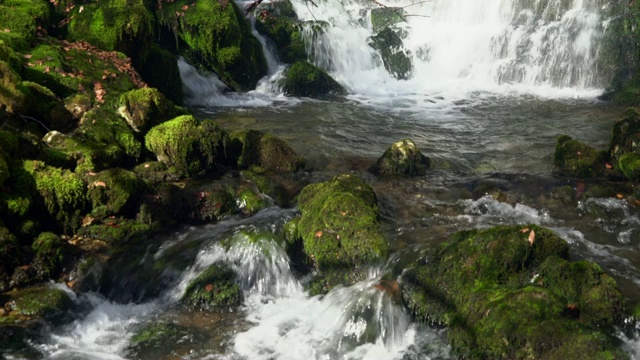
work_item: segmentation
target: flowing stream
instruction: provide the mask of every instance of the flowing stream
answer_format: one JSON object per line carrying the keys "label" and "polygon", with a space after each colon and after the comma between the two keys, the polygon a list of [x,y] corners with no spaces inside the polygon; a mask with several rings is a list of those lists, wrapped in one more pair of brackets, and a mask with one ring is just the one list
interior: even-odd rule
{"label": "flowing stream", "polygon": [[[374,186],[382,209],[383,228],[394,249],[388,263],[369,269],[370,278],[347,288],[336,288],[325,296],[311,296],[303,289],[307,279],[289,268],[287,256],[274,235],[296,211],[273,206],[249,218],[234,218],[202,227],[186,227],[153,240],[141,253],[140,265],[161,264],[150,277],[161,291],[133,304],[120,295],[79,294],[76,301],[88,310],[72,323],[52,329],[32,344],[36,354],[26,358],[80,359],[451,359],[442,331],[414,322],[396,299],[374,286],[383,275],[400,277],[404,266],[457,230],[505,224],[537,224],[553,229],[569,243],[573,258],[595,260],[618,281],[624,294],[636,303],[640,302],[640,210],[623,198],[630,190],[622,185],[560,178],[553,175],[553,152],[557,135],[567,134],[597,148],[606,149],[613,124],[623,110],[596,100],[611,79],[600,66],[602,40],[610,20],[603,15],[604,0],[472,0],[384,1],[385,6],[403,8],[405,20],[393,25],[402,35],[403,51],[413,65],[409,78],[400,81],[386,71],[380,54],[368,44],[373,34],[370,11],[381,6],[366,0],[293,0],[294,7],[301,20],[326,22],[319,33],[310,24],[304,36],[311,61],[324,68],[349,91],[345,99],[319,100],[285,97],[278,85],[285,67],[271,54],[270,73],[250,93],[229,93],[215,75],[201,73],[180,60],[186,101],[201,118],[215,118],[225,130],[256,129],[276,134],[309,160],[309,181],[320,181],[342,172],[355,172]],[[178,303],[188,281],[215,262],[227,262],[239,276],[245,301],[239,312],[221,314],[187,310]],[[376,178],[366,170],[391,143],[410,137],[432,161],[433,169],[427,176],[411,179]],[[132,347],[132,339],[143,326],[171,323],[181,328],[177,339],[144,349]],[[619,333],[624,349],[634,358],[640,359],[640,336],[628,329]],[[575,190],[568,201],[557,196],[566,188]],[[151,284],[141,281],[133,285],[140,291]],[[249,241],[246,233],[259,234],[260,241]],[[269,43],[257,34],[269,54]],[[7,358],[22,358],[22,354],[8,354]]]}

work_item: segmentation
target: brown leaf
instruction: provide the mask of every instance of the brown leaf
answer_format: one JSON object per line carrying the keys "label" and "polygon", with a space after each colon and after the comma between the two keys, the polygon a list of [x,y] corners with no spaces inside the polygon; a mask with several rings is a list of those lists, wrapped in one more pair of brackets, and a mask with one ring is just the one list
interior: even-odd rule
{"label": "brown leaf", "polygon": [[189,6],[187,5],[183,5],[181,9],[184,11],[188,10]]}
{"label": "brown leaf", "polygon": [[619,199],[623,199],[624,198],[623,194],[616,194],[616,197]]}
{"label": "brown leaf", "polygon": [[534,245],[533,244],[535,240],[535,231],[533,230],[531,230],[530,234],[529,232],[528,240],[530,244],[530,245]]}
{"label": "brown leaf", "polygon": [[205,286],[205,290],[208,292],[211,292],[213,290],[213,286],[212,284],[208,284]]}
{"label": "brown leaf", "polygon": [[605,163],[605,167],[608,169],[612,169],[612,165],[608,163]]}
{"label": "brown leaf", "polygon": [[524,228],[519,231],[522,233],[524,233],[529,231],[531,229],[527,228]]}
{"label": "brown leaf", "polygon": [[323,233],[322,231],[318,231],[315,233],[315,237],[320,237],[324,234]]}
{"label": "brown leaf", "polygon": [[97,181],[92,184],[96,187],[106,187],[106,184],[102,181]]}
{"label": "brown leaf", "polygon": [[24,54],[23,57],[27,59],[31,59],[32,55],[30,54]]}

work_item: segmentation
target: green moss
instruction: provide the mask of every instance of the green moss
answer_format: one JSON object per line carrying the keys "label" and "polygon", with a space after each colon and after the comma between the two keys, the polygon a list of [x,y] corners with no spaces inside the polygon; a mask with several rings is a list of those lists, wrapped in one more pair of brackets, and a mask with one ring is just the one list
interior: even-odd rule
{"label": "green moss", "polygon": [[[0,30],[0,39],[12,48],[18,51],[23,51],[27,49],[35,39],[36,33],[36,22],[33,16],[29,13],[28,9],[22,6],[16,6],[16,4],[6,4],[3,2],[0,6],[0,22],[2,28]],[[33,3],[39,3],[39,0],[34,0]]]}
{"label": "green moss", "polygon": [[265,209],[270,205],[270,201],[255,187],[247,184],[239,187],[236,191],[237,205],[241,212],[246,215],[253,215],[259,211]]}
{"label": "green moss", "polygon": [[272,135],[263,133],[255,130],[233,132],[230,136],[230,142],[227,148],[231,163],[236,163],[239,168],[244,169],[255,167],[259,167],[267,171],[279,173],[288,172],[294,172],[302,169],[305,163],[305,159],[297,155],[293,149],[282,140]]}
{"label": "green moss", "polygon": [[556,170],[560,175],[580,177],[593,177],[602,175],[606,169],[605,164],[605,154],[583,144],[577,141],[568,136],[564,135],[558,137],[555,151],[555,162]]}
{"label": "green moss", "polygon": [[619,165],[620,169],[625,176],[630,180],[636,182],[640,181],[640,152],[633,152],[631,153],[627,153],[621,156],[619,160]]}
{"label": "green moss", "polygon": [[150,128],[175,117],[179,115],[181,111],[170,101],[155,88],[143,88],[129,91],[121,95],[117,104],[118,114],[123,117],[134,131],[139,132],[146,133]]}
{"label": "green moss", "polygon": [[23,164],[24,169],[34,177],[37,191],[44,201],[45,208],[49,215],[61,223],[62,227],[65,231],[70,230],[75,230],[80,224],[81,217],[85,210],[86,202],[86,184],[75,174],[67,170],[62,169],[49,166],[40,161],[25,161]]}
{"label": "green moss", "polygon": [[337,176],[327,182],[306,186],[299,195],[298,206],[302,214],[298,226],[300,235],[303,239],[305,251],[316,263],[319,269],[329,269],[334,267],[345,268],[352,268],[357,265],[379,261],[384,259],[388,252],[388,244],[380,232],[378,218],[378,208],[375,194],[369,185],[356,176],[346,174]]}
{"label": "green moss", "polygon": [[152,43],[149,55],[144,65],[139,68],[139,72],[145,82],[150,86],[156,88],[170,100],[177,105],[183,105],[183,98],[182,83],[176,57],[170,52]]}
{"label": "green moss", "polygon": [[110,146],[116,146],[121,149],[122,158],[117,160],[117,165],[111,163],[111,167],[116,166],[127,167],[137,163],[142,153],[142,143],[135,135],[132,128],[128,126],[124,119],[117,115],[114,108],[106,107],[107,106],[93,109],[85,114],[85,120],[80,126],[78,130],[84,137],[98,145],[103,145],[108,148]]}
{"label": "green moss", "polygon": [[175,353],[177,349],[186,346],[190,347],[184,353],[188,353],[194,342],[205,343],[212,340],[208,334],[184,326],[169,322],[145,324],[131,339],[130,344],[127,350],[127,356],[134,358],[161,358],[169,353]]}
{"label": "green moss", "polygon": [[36,277],[40,280],[48,280],[57,275],[63,262],[65,254],[64,249],[64,244],[60,237],[50,232],[46,232],[40,234],[35,240],[32,245],[32,249],[35,253],[35,257],[32,264],[36,272]]}
{"label": "green moss", "polygon": [[59,289],[46,287],[30,288],[19,292],[11,296],[10,305],[11,311],[15,314],[25,316],[32,318],[42,318],[50,320],[57,320],[61,318],[67,310],[73,306],[73,302],[65,292]]}
{"label": "green moss", "polygon": [[618,167],[622,156],[628,153],[636,152],[640,151],[640,148],[638,144],[640,144],[640,114],[636,109],[630,108],[623,115],[620,120],[615,123],[613,127],[611,140],[609,148],[609,155],[611,163],[614,167]]}
{"label": "green moss", "polygon": [[295,63],[286,71],[283,86],[285,93],[290,96],[319,97],[331,94],[341,95],[346,93],[345,89],[339,84],[325,71],[307,62],[300,61]]}
{"label": "green moss", "polygon": [[277,47],[280,60],[286,63],[293,63],[297,61],[303,61],[307,60],[307,56],[304,43],[302,40],[302,24],[298,19],[296,15],[291,2],[287,0],[260,5],[257,10],[259,15],[257,15],[256,30],[271,39]]}
{"label": "green moss", "polygon": [[116,0],[104,2],[96,2],[75,6],[70,14],[71,20],[68,27],[68,39],[73,40],[84,40],[102,49],[110,51],[114,50],[122,52],[129,56],[138,64],[143,64],[149,52],[153,37],[153,16],[147,8],[144,0]]}
{"label": "green moss", "polygon": [[224,147],[228,140],[228,135],[212,121],[205,121],[200,124],[191,116],[181,116],[161,124],[151,129],[145,137],[145,146],[155,154],[158,160],[166,164],[170,170],[180,176],[195,176],[216,170],[226,162]]}
{"label": "green moss", "polygon": [[57,132],[50,132],[45,137],[45,142],[54,149],[66,154],[77,163],[75,172],[82,173],[100,171],[109,168],[123,165],[123,160],[125,156],[123,149],[116,144],[109,144],[97,143],[77,135],[68,136]]}
{"label": "green moss", "polygon": [[18,88],[20,78],[17,75],[6,62],[0,60],[0,110],[4,110],[9,113],[20,112],[23,108],[25,100],[25,96]]}
{"label": "green moss", "polygon": [[19,258],[18,254],[19,250],[19,245],[14,235],[10,233],[8,229],[4,227],[0,227],[0,292],[7,290],[9,286],[9,281],[13,273],[15,267],[19,265]]}
{"label": "green moss", "polygon": [[219,264],[215,264],[210,266],[201,274],[188,285],[183,296],[182,301],[202,308],[220,310],[224,310],[239,305],[242,300],[242,294],[236,279],[236,275],[227,265]]}
{"label": "green moss", "polygon": [[93,209],[92,215],[99,219],[113,215],[127,215],[131,216],[135,213],[137,204],[144,185],[140,179],[132,172],[119,168],[113,168],[101,172],[96,175],[89,178],[89,185],[87,195]]}
{"label": "green moss", "polygon": [[424,175],[431,165],[430,159],[423,155],[413,141],[409,139],[406,139],[392,144],[377,161],[375,165],[372,169],[373,172],[378,174],[401,175],[415,176]]}
{"label": "green moss", "polygon": [[248,90],[254,87],[259,79],[266,74],[267,68],[261,46],[257,39],[252,36],[250,27],[244,17],[243,13],[234,2],[220,2],[216,0],[205,0],[195,3],[184,0],[179,0],[171,3],[163,3],[158,12],[160,23],[173,31],[180,40],[184,41],[193,53],[193,58],[199,60],[207,67],[218,74],[224,82],[237,90]]}
{"label": "green moss", "polygon": [[153,225],[148,224],[133,220],[126,219],[118,217],[104,219],[100,222],[88,226],[82,227],[77,231],[77,234],[83,236],[91,238],[103,240],[113,245],[117,245],[126,243],[131,239],[139,236],[143,236],[154,229]]}
{"label": "green moss", "polygon": [[5,181],[9,178],[10,174],[10,169],[4,154],[2,150],[0,150],[0,186],[2,186]]}
{"label": "green moss", "polygon": [[372,31],[377,34],[380,30],[404,21],[403,17],[404,15],[404,10],[401,8],[385,7],[378,7],[371,10],[371,19]]}

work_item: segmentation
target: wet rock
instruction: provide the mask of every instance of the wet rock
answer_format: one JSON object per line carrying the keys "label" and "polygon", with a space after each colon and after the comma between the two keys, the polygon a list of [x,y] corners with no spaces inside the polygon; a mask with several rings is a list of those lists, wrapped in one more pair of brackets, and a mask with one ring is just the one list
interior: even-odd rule
{"label": "wet rock", "polygon": [[133,238],[137,238],[149,233],[154,228],[149,224],[140,222],[140,221],[133,220],[120,217],[110,217],[100,221],[96,221],[86,226],[81,227],[76,233],[77,235],[85,237],[103,240],[112,245],[120,245],[128,242]]}
{"label": "wet rock", "polygon": [[187,0],[178,0],[174,2],[163,3],[157,14],[160,25],[166,28],[176,38],[180,40],[180,44],[186,44],[187,50],[192,54],[188,57],[214,72],[228,85],[237,91],[247,91],[254,88],[260,78],[266,75],[267,67],[260,42],[251,34],[250,24],[245,20],[243,12],[234,2],[221,2],[217,0],[202,0],[192,7],[193,1]]}
{"label": "wet rock", "polygon": [[295,151],[286,143],[282,140],[272,135],[263,133],[255,130],[233,132],[230,136],[231,140],[227,148],[231,164],[236,164],[241,169],[252,169],[258,172],[274,172],[278,173],[287,172],[295,172],[301,170],[305,164],[305,159],[295,153]]}
{"label": "wet rock", "polygon": [[419,176],[424,175],[431,165],[429,158],[423,155],[415,143],[411,139],[406,139],[395,143],[389,147],[372,168],[371,172],[381,175],[396,175]]}
{"label": "wet rock", "polygon": [[133,172],[119,168],[114,168],[105,170],[92,176],[87,176],[88,187],[87,196],[92,208],[91,216],[99,220],[109,216],[118,215],[131,216],[136,212],[141,194],[144,189],[144,184]]}
{"label": "wet rock", "polygon": [[156,185],[142,198],[139,211],[135,218],[142,223],[154,226],[171,225],[189,218],[193,210],[193,206],[190,206],[184,189],[176,185],[169,183],[161,183]]}
{"label": "wet rock", "polygon": [[146,162],[136,165],[133,170],[134,173],[147,184],[157,184],[163,182],[172,181],[176,181],[180,178],[174,173],[170,172],[166,164],[158,161],[152,161],[150,162]]}
{"label": "wet rock", "polygon": [[401,80],[405,80],[410,78],[412,74],[413,68],[409,51],[404,50],[403,42],[397,31],[395,31],[387,27],[372,37],[370,45],[379,52],[386,70],[397,79]]}
{"label": "wet rock", "polygon": [[[71,7],[71,13],[66,15],[71,19],[67,29],[67,39],[74,41],[84,40],[104,50],[123,52],[134,60],[134,64],[143,64],[149,52],[153,37],[153,26],[154,18],[152,13],[147,8],[144,0],[114,0],[116,1],[85,3],[80,6]],[[60,6],[64,6],[63,2]]]}
{"label": "wet rock", "polygon": [[222,184],[214,183],[190,189],[185,192],[186,202],[190,210],[186,218],[191,221],[201,222],[216,221],[237,212],[236,200],[232,189]]}
{"label": "wet rock", "polygon": [[288,0],[262,4],[256,9],[257,16],[256,28],[259,32],[272,40],[277,47],[279,56],[282,61],[286,63],[293,63],[297,61],[303,61],[307,60],[307,56],[304,43],[302,39],[302,24],[298,19],[291,2]]}
{"label": "wet rock", "polygon": [[32,244],[32,249],[35,255],[31,265],[35,274],[37,280],[44,281],[55,278],[60,273],[65,256],[64,241],[57,235],[50,232],[44,232],[39,235]]}
{"label": "wet rock", "polygon": [[324,70],[304,61],[298,61],[291,66],[285,73],[285,78],[283,84],[283,89],[288,96],[313,97],[320,97],[332,94],[337,95],[343,95],[347,91]]}
{"label": "wet rock", "polygon": [[303,240],[305,252],[315,263],[319,270],[343,269],[347,271],[355,268],[359,265],[374,263],[385,259],[389,250],[389,245],[380,232],[378,219],[379,213],[376,196],[371,187],[360,178],[354,175],[345,174],[337,176],[326,182],[308,185],[303,189],[298,198],[298,207],[302,213],[298,225],[298,234]]}
{"label": "wet rock", "polygon": [[500,226],[484,230],[461,231],[451,236],[449,240],[429,251],[427,257],[420,260],[403,274],[401,283],[404,302],[416,318],[448,327],[448,340],[455,354],[463,358],[518,358],[526,354],[533,358],[554,358],[572,349],[576,351],[586,348],[594,349],[593,358],[616,358],[621,355],[608,336],[611,326],[619,322],[622,316],[622,298],[613,280],[605,274],[599,266],[588,261],[568,262],[568,245],[551,231],[534,225],[520,226]]}
{"label": "wet rock", "polygon": [[221,264],[213,264],[197,277],[188,285],[182,298],[182,301],[204,309],[213,310],[225,310],[240,304],[242,300],[242,294],[238,284],[236,275],[227,265]]}
{"label": "wet rock", "polygon": [[121,164],[125,152],[116,144],[106,144],[93,142],[74,134],[66,135],[57,131],[52,131],[43,136],[43,141],[53,149],[57,150],[65,154],[71,159],[73,159],[76,165],[75,173],[85,173],[104,170],[111,167],[115,167]]}
{"label": "wet rock", "polygon": [[129,91],[121,95],[118,101],[117,107],[118,114],[124,118],[129,126],[136,132],[145,134],[151,128],[177,116],[182,112],[158,90],[153,88],[143,88]]}
{"label": "wet rock", "polygon": [[19,249],[19,245],[14,235],[10,233],[8,229],[4,227],[0,227],[0,292],[8,290],[10,280],[16,266],[18,266],[20,257],[18,255]]}
{"label": "wet rock", "polygon": [[581,143],[566,135],[558,137],[554,157],[555,170],[558,174],[566,176],[585,177],[594,177],[603,175],[606,168],[605,161],[605,154]]}
{"label": "wet rock", "polygon": [[155,154],[158,160],[166,164],[172,172],[180,176],[189,177],[210,173],[221,168],[226,161],[225,145],[228,141],[228,135],[211,120],[200,123],[191,116],[181,116],[161,124],[151,129],[145,137],[146,147]]}
{"label": "wet rock", "polygon": [[[167,354],[170,349],[175,351],[174,347],[178,344],[182,343],[203,342],[209,341],[211,337],[192,328],[169,322],[161,322],[157,323],[147,324],[141,327],[133,336],[126,351],[133,358],[139,359],[152,357],[155,358],[161,358]],[[171,349],[166,347],[171,344]]]}
{"label": "wet rock", "polygon": [[1,321],[5,323],[20,323],[31,320],[38,319],[43,319],[57,323],[66,320],[68,315],[67,313],[74,305],[73,301],[65,291],[51,287],[32,287],[9,294],[9,300],[4,304],[4,308],[9,310],[8,316],[0,317]]}
{"label": "wet rock", "polygon": [[272,201],[258,190],[259,189],[251,184],[241,184],[236,190],[236,201],[238,208],[243,215],[249,216],[253,215],[259,211],[264,209],[273,204]]}

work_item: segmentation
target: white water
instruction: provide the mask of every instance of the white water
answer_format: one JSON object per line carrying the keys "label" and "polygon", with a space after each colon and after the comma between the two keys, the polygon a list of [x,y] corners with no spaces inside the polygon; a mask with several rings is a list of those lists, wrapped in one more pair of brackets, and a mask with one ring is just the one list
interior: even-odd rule
{"label": "white water", "polygon": [[367,45],[372,33],[369,17],[363,19],[363,11],[379,6],[372,1],[346,0],[317,0],[318,7],[309,6],[304,0],[294,0],[295,9],[303,20],[322,20],[331,24],[325,33],[314,38],[307,36],[308,45],[316,63],[328,70],[354,93],[354,97],[369,102],[392,96],[402,96],[417,102],[426,95],[464,98],[474,92],[486,92],[503,94],[525,93],[549,97],[594,97],[607,84],[598,78],[597,61],[598,46],[606,21],[601,17],[597,0],[567,0],[533,1],[496,0],[479,1],[471,0],[433,0],[425,1],[389,0],[381,2],[388,7],[404,7],[407,22],[398,24],[407,34],[404,45],[411,54],[413,77],[406,81],[396,80],[386,72],[376,51]]}

